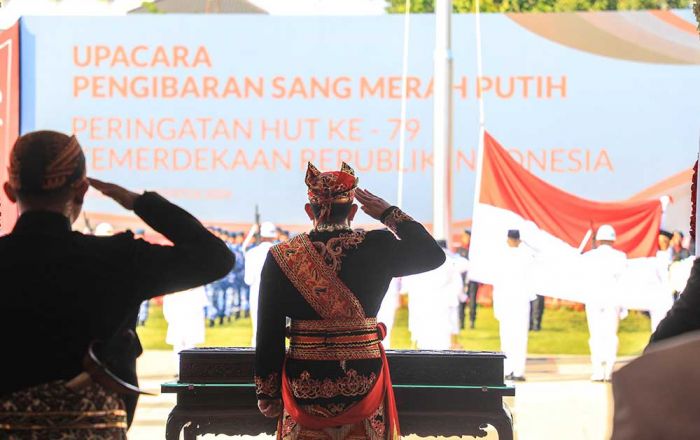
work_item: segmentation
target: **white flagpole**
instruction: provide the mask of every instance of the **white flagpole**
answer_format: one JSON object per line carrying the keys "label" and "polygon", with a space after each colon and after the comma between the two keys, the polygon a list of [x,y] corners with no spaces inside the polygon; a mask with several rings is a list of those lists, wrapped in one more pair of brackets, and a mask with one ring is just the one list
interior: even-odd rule
{"label": "white flagpole", "polygon": [[411,0],[405,0],[404,27],[403,52],[401,103],[400,117],[399,136],[398,174],[397,197],[396,207],[403,208],[404,179],[404,167],[405,143],[407,96],[408,57],[409,50],[410,28],[410,16]]}
{"label": "white flagpole", "polygon": [[434,161],[433,180],[433,236],[438,239],[451,240],[450,233],[452,205],[452,66],[451,41],[451,24],[452,0],[437,0],[435,5],[436,31],[436,43],[434,55],[434,74],[433,143]]}
{"label": "white flagpole", "polygon": [[476,167],[475,186],[472,219],[476,213],[481,191],[483,168],[485,125],[484,99],[483,94],[478,92],[481,79],[483,72],[481,35],[480,12],[480,0],[475,0],[475,31],[476,53],[477,72],[476,81],[476,87],[478,95],[479,115],[479,132]]}

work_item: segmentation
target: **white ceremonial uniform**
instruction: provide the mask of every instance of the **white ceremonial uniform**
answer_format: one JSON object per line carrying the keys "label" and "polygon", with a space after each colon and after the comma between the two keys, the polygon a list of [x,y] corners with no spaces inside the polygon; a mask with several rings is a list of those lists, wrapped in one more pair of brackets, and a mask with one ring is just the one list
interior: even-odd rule
{"label": "white ceremonial uniform", "polygon": [[168,324],[166,336],[166,343],[173,346],[174,355],[179,359],[178,353],[182,350],[195,347],[198,344],[205,343],[205,307],[209,304],[204,287],[195,288],[165,296],[163,298],[163,315]]}
{"label": "white ceremonial uniform", "polygon": [[270,248],[275,244],[271,242],[262,242],[245,253],[245,271],[244,280],[246,284],[250,286],[250,294],[249,298],[250,310],[250,315],[252,323],[252,339],[251,346],[255,347],[256,343],[258,303],[262,269]]}
{"label": "white ceremonial uniform", "polygon": [[468,272],[469,268],[469,260],[457,254],[448,251],[446,254],[447,258],[445,264],[449,265],[450,272],[448,283],[445,289],[450,300],[449,305],[449,315],[451,334],[458,335],[461,329],[459,319],[459,314],[460,298],[464,293],[464,283],[462,275]]}
{"label": "white ceremonial uniform", "polygon": [[391,345],[391,335],[394,323],[396,311],[399,305],[399,297],[401,289],[401,278],[393,278],[384,297],[377,315],[377,321],[385,324],[386,328],[386,335],[382,343],[385,349],[389,349]]}
{"label": "white ceremonial uniform", "polygon": [[619,324],[620,310],[617,299],[620,287],[619,282],[626,268],[627,260],[625,253],[614,249],[608,245],[604,244],[584,254],[584,269],[587,275],[587,292],[586,313],[590,337],[589,342],[593,371],[592,380],[609,380],[611,376],[616,359],[618,344],[617,332]]}
{"label": "white ceremonial uniform", "polygon": [[669,269],[669,278],[672,290],[681,293],[684,291],[690,276],[690,275],[695,258],[696,257],[692,256],[682,260],[672,263]]}
{"label": "white ceremonial uniform", "polygon": [[532,254],[522,245],[515,247],[506,247],[503,251],[502,256],[494,282],[493,299],[493,307],[495,316],[499,323],[501,350],[505,353],[504,374],[518,377],[524,376],[526,363],[530,313],[530,301],[536,298],[532,283],[531,276],[534,259]]}
{"label": "white ceremonial uniform", "polygon": [[670,282],[670,266],[672,262],[672,249],[670,248],[664,251],[659,250],[656,254],[656,275],[659,281],[659,290],[657,294],[653,305],[649,310],[651,325],[651,332],[653,333],[658,325],[663,319],[671,308],[673,304],[673,289]]}
{"label": "white ceremonial uniform", "polygon": [[433,350],[448,350],[451,346],[451,331],[450,308],[456,297],[450,290],[450,286],[454,273],[453,265],[448,257],[445,263],[436,269],[404,278],[405,287],[409,294],[409,327],[418,349]]}

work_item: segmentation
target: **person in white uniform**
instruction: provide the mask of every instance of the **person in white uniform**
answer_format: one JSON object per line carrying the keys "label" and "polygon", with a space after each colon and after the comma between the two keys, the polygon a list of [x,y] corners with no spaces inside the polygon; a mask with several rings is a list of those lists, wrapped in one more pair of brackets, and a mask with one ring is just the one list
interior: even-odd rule
{"label": "person in white uniform", "polygon": [[250,315],[252,323],[252,339],[251,346],[255,348],[256,340],[258,302],[261,276],[261,272],[270,248],[277,242],[278,232],[276,226],[270,222],[263,222],[260,227],[260,233],[261,243],[249,250],[245,254],[245,269],[244,280],[246,284],[250,286],[250,294],[249,298],[250,310]]}
{"label": "person in white uniform", "polygon": [[591,381],[610,381],[617,355],[618,341],[617,334],[621,310],[617,299],[620,287],[619,283],[627,265],[627,258],[624,252],[612,248],[617,236],[613,227],[609,225],[601,225],[595,236],[596,248],[583,254],[584,264],[583,268],[587,275],[587,292],[586,313],[590,337],[589,342],[593,372],[591,377]]}
{"label": "person in white uniform", "polygon": [[469,270],[469,260],[456,253],[450,251],[444,241],[437,241],[443,248],[446,254],[446,260],[444,264],[448,266],[449,272],[447,283],[444,288],[447,297],[448,305],[448,317],[450,325],[451,341],[450,349],[463,349],[458,340],[459,333],[461,329],[460,316],[459,310],[461,305],[460,302],[464,300],[464,276]]}
{"label": "person in white uniform", "polygon": [[527,350],[530,315],[530,301],[536,298],[532,283],[531,277],[534,258],[532,254],[521,242],[519,229],[508,230],[507,237],[507,246],[504,250],[494,283],[493,298],[493,307],[495,316],[499,323],[501,349],[506,356],[504,363],[504,371],[506,379],[517,381],[525,381],[525,369],[527,358]]}
{"label": "person in white uniform", "polygon": [[459,332],[459,321],[458,312],[459,300],[458,296],[462,291],[463,284],[461,275],[468,270],[468,260],[447,250],[445,240],[437,240],[446,255],[446,260],[442,265],[433,270],[403,278],[404,288],[409,293],[409,329],[418,349],[425,350],[448,350],[454,346],[453,332]]}
{"label": "person in white uniform", "polygon": [[672,249],[669,244],[673,234],[664,230],[659,230],[658,243],[659,248],[656,254],[656,274],[658,281],[658,289],[653,306],[649,310],[651,325],[651,332],[653,333],[661,321],[666,315],[673,305],[673,289],[670,278],[670,266],[672,263]]}
{"label": "person in white uniform", "polygon": [[380,309],[377,315],[377,321],[386,324],[386,334],[382,342],[385,349],[389,349],[391,346],[391,335],[395,319],[396,311],[399,305],[399,299],[401,288],[401,278],[393,278],[391,281],[380,307]]}
{"label": "person in white uniform", "polygon": [[203,286],[164,296],[163,301],[163,315],[168,324],[166,336],[166,343],[172,345],[176,361],[179,366],[179,352],[205,342],[205,308],[209,303]]}

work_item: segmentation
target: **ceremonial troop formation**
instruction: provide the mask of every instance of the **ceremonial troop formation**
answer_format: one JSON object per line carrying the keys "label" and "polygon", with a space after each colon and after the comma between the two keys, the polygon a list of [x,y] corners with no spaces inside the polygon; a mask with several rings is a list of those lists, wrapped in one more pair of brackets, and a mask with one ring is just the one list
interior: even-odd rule
{"label": "ceremonial troop formation", "polygon": [[232,232],[216,227],[209,227],[210,231],[224,242],[236,258],[235,266],[226,276],[206,286],[206,294],[208,302],[206,308],[206,317],[211,328],[217,323],[221,325],[225,320],[229,321],[233,318],[247,317],[250,313],[250,304],[249,285],[245,283],[245,254],[246,248],[251,242],[245,243],[245,234],[241,232]]}

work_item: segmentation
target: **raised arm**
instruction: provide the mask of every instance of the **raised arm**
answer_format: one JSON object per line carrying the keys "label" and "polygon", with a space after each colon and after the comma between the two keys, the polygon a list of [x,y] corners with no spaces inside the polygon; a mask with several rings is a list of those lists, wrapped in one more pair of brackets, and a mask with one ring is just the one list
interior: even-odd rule
{"label": "raised arm", "polygon": [[394,277],[406,276],[431,270],[437,268],[445,262],[446,257],[444,252],[424,227],[398,208],[390,205],[385,201],[366,190],[358,189],[356,193],[357,200],[362,204],[362,210],[372,217],[380,221],[397,235],[399,240],[392,238],[387,241],[387,251],[388,259],[385,263],[389,265]]}
{"label": "raised arm", "polygon": [[205,284],[223,277],[231,270],[236,259],[223,242],[211,234],[200,222],[187,212],[154,192],[146,192],[140,195],[127,190],[119,186],[90,178],[91,185],[129,210],[133,210],[142,220],[173,243],[172,246],[153,245],[143,240],[132,240],[132,245],[130,249],[131,273],[135,274],[133,281],[134,291],[144,299],[162,294],[180,291]]}

